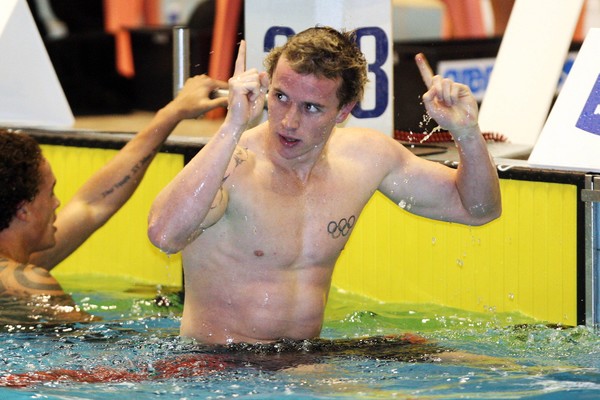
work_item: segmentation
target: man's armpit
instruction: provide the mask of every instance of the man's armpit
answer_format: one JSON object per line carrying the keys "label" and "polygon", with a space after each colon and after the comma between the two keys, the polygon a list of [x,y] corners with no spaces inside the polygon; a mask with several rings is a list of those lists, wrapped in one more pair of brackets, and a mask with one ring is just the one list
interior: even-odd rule
{"label": "man's armpit", "polygon": [[204,220],[200,225],[200,227],[202,230],[206,229],[210,227],[220,220],[223,215],[224,214],[228,204],[228,194],[226,190],[221,186],[218,191]]}

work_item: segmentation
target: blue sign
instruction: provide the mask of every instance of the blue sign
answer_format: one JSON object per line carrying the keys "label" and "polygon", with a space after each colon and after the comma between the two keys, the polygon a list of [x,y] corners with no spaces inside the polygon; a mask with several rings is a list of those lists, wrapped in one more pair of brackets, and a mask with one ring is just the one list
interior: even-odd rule
{"label": "blue sign", "polygon": [[577,128],[578,128],[593,134],[600,135],[600,74],[599,74],[589,96],[576,124]]}
{"label": "blue sign", "polygon": [[477,101],[482,101],[488,84],[495,60],[494,58],[481,58],[479,59],[468,59],[440,61],[437,66],[437,73],[445,78],[449,78],[456,82],[469,86],[470,90]]}
{"label": "blue sign", "polygon": [[468,86],[475,97],[482,99],[488,84],[492,69],[493,69],[493,65],[475,65],[470,67],[449,69],[444,73],[444,78],[449,78],[457,82],[462,83]]}
{"label": "blue sign", "polygon": [[[374,38],[375,47],[374,51],[375,59],[368,63],[368,71],[372,76],[369,81],[375,81],[375,104],[373,109],[364,109],[361,102],[352,110],[352,115],[357,119],[375,118],[380,117],[388,109],[389,89],[390,87],[388,75],[383,67],[388,59],[388,49],[389,45],[387,36],[385,31],[378,27],[364,27],[355,29],[357,44],[361,47],[361,39],[368,37]],[[275,47],[277,38],[282,37],[286,39],[295,34],[293,28],[282,26],[274,26],[267,29],[263,42],[263,51],[268,52]]]}

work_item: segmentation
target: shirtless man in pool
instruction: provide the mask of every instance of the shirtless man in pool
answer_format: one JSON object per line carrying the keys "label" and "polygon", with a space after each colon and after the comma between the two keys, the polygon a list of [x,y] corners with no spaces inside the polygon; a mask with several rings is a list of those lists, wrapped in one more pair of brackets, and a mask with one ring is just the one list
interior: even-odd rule
{"label": "shirtless man in pool", "polygon": [[[307,339],[319,337],[334,266],[348,239],[355,221],[374,192],[378,189],[395,203],[408,202],[412,213],[435,219],[473,225],[485,224],[502,214],[498,176],[477,123],[477,104],[467,87],[433,75],[423,56],[419,55],[416,60],[428,90],[423,96],[423,101],[431,117],[452,134],[460,155],[459,167],[455,169],[417,157],[390,137],[371,129],[338,127],[361,99],[366,81],[366,63],[350,32],[341,33],[328,27],[316,27],[295,35],[283,47],[274,49],[266,59],[266,72],[245,69],[245,43],[241,45],[233,77],[229,81],[229,110],[222,126],[209,142],[156,198],[149,216],[149,237],[156,246],[168,253],[182,252],[185,271],[185,301],[180,334],[206,343],[267,342],[282,338]],[[268,104],[268,121],[248,130],[249,123],[262,111],[265,100]]]}
{"label": "shirtless man in pool", "polygon": [[[216,107],[225,105],[226,101],[219,99],[211,100],[208,95],[212,90],[226,86],[225,82],[216,81],[206,76],[197,76],[188,80],[177,98],[158,111],[148,126],[133,137],[119,153],[84,184],[56,215],[56,210],[60,203],[54,193],[56,179],[48,162],[43,156],[37,143],[31,138],[23,134],[0,130],[0,248],[0,298],[28,298],[33,295],[49,295],[66,298],[65,305],[74,306],[72,299],[64,293],[60,285],[49,271],[78,248],[88,237],[105,223],[131,196],[139,184],[159,148],[180,121],[186,118],[194,118]],[[70,319],[87,318],[84,313],[73,312],[73,307],[66,307],[63,316]]]}

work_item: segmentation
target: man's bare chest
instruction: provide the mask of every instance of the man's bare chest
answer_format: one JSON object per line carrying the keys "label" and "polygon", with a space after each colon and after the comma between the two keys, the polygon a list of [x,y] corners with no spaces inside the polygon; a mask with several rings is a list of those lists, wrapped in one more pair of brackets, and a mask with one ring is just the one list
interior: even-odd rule
{"label": "man's bare chest", "polygon": [[268,187],[262,186],[262,190],[254,190],[257,186],[250,188],[236,187],[229,194],[229,205],[224,222],[243,243],[250,245],[261,244],[262,248],[255,245],[257,254],[265,255],[286,253],[291,258],[301,256],[313,260],[336,257],[343,248],[354,228],[365,201],[361,196],[350,196],[338,186],[332,184],[329,188],[315,187],[300,191],[294,188]]}

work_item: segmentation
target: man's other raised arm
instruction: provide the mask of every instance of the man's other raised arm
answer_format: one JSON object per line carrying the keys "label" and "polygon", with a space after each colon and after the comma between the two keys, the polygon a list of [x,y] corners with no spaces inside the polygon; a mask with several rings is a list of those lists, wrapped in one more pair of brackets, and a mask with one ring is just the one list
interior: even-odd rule
{"label": "man's other raised arm", "polygon": [[501,197],[498,177],[495,165],[489,153],[484,139],[478,124],[478,106],[468,87],[437,75],[434,75],[424,55],[418,53],[416,60],[421,75],[428,89],[423,96],[423,102],[429,114],[443,129],[447,129],[452,135],[458,148],[459,160],[455,183],[457,192],[467,216],[466,221],[457,221],[477,225],[486,223],[500,216],[501,212]]}

